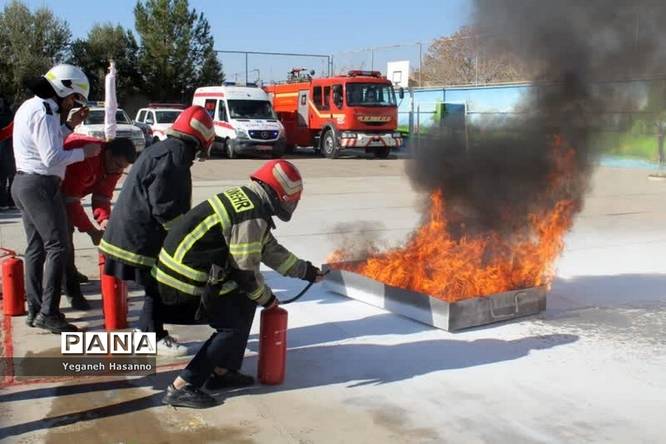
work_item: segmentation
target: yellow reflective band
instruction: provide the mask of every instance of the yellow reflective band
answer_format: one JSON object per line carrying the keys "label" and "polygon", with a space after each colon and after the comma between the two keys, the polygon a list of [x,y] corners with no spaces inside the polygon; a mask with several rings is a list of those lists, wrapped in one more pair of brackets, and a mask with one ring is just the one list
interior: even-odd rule
{"label": "yellow reflective band", "polygon": [[111,244],[102,239],[99,246],[100,250],[110,255],[131,263],[134,264],[146,266],[152,266],[155,264],[155,260],[156,259],[130,252],[118,247]]}
{"label": "yellow reflective band", "polygon": [[166,285],[178,290],[184,293],[195,296],[201,296],[203,293],[203,287],[198,287],[184,283],[174,278],[156,267],[152,267],[151,272],[152,276],[159,282]]}
{"label": "yellow reflective band", "polygon": [[168,254],[166,250],[162,249],[160,252],[159,257],[160,262],[167,266],[167,267],[176,272],[193,280],[198,281],[203,283],[207,282],[208,278],[208,274],[192,268],[184,264],[178,262]]}
{"label": "yellow reflective band", "polygon": [[261,297],[264,290],[265,286],[261,285],[258,289],[254,291],[249,294],[249,298],[254,301],[255,300],[259,299]]}
{"label": "yellow reflective band", "polygon": [[290,254],[290,256],[278,267],[276,271],[281,274],[285,274],[295,265],[298,260],[298,259],[294,254]]}
{"label": "yellow reflective band", "polygon": [[253,254],[261,254],[263,247],[262,242],[254,242],[250,243],[229,244],[229,252],[234,256],[247,256]]}
{"label": "yellow reflective band", "polygon": [[208,200],[209,203],[213,208],[218,217],[222,226],[223,230],[229,228],[231,225],[230,219],[227,210],[217,196],[214,196]]}
{"label": "yellow reflective band", "polygon": [[208,230],[220,222],[216,214],[212,214],[203,220],[196,228],[186,235],[180,243],[175,252],[174,257],[175,260],[182,263],[184,257],[196,242],[204,236],[208,231]]}
{"label": "yellow reflective band", "polygon": [[179,221],[182,216],[183,215],[180,215],[163,224],[162,225],[165,230],[168,231]]}

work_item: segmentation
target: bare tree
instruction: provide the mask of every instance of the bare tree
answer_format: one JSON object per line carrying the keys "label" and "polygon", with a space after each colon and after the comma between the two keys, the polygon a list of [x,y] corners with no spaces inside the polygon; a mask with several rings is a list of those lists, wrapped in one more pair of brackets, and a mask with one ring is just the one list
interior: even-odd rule
{"label": "bare tree", "polygon": [[[528,67],[520,60],[518,56],[507,51],[503,52],[496,49],[490,50],[485,47],[486,40],[493,37],[481,35],[472,27],[466,26],[457,31],[453,35],[436,39],[428,49],[423,59],[421,76],[420,77],[425,85],[483,84],[526,80],[530,78]],[[415,72],[414,78],[419,79],[419,73]]]}

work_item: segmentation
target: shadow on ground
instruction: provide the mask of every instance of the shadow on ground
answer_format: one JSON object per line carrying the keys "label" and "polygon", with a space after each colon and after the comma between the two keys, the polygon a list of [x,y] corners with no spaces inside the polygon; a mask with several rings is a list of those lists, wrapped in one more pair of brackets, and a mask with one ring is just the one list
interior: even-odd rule
{"label": "shadow on ground", "polygon": [[[517,340],[482,339],[473,341],[433,340],[392,345],[366,344],[340,344],[290,349],[287,374],[292,376],[281,386],[255,386],[251,388],[218,395],[221,404],[225,398],[250,394],[271,393],[337,384],[346,384],[349,388],[373,384],[384,384],[421,376],[432,372],[471,367],[516,359],[527,355],[533,350],[540,350],[575,342],[579,337],[571,335],[551,335],[521,338]],[[50,415],[42,419],[0,428],[0,439],[45,429],[135,412],[159,405],[162,397],[161,392],[176,375],[178,371],[169,371],[158,375],[131,380],[121,380],[67,385],[51,388],[38,388],[0,395],[0,402],[13,402],[52,397],[54,402],[64,396],[89,394],[98,391],[102,400],[105,392],[131,388],[150,388],[161,391],[128,400],[78,411]],[[246,359],[246,367],[249,372],[256,368],[256,355]],[[299,332],[291,336],[298,342]],[[341,362],[355,364],[340,366]],[[72,398],[72,406],[77,405]],[[364,323],[363,319],[354,322]]]}

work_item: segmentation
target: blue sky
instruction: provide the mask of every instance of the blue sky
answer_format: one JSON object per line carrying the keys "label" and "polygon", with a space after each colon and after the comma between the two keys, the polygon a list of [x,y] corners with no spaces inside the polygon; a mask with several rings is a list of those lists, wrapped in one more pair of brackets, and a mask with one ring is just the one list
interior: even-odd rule
{"label": "blue sky", "polygon": [[[334,55],[337,67],[370,67],[371,56],[369,51],[357,51],[364,48],[392,45],[405,45],[398,48],[375,51],[375,69],[384,69],[388,60],[410,59],[417,64],[419,48],[413,44],[419,41],[426,43],[436,37],[450,34],[469,21],[471,9],[470,0],[428,0],[400,1],[338,0],[334,2],[291,0],[285,2],[264,0],[238,1],[190,0],[190,6],[205,14],[212,28],[216,49],[247,50],[277,52],[303,52]],[[74,37],[84,37],[94,23],[105,22],[118,23],[133,30],[133,10],[136,0],[95,1],[71,0],[22,0],[31,8],[46,6],[68,22]],[[262,77],[269,80],[283,78],[288,66],[301,65],[321,72],[326,64],[315,59],[278,59],[274,57],[250,56],[249,69],[259,69]],[[221,57],[228,79],[236,73],[244,77],[244,57],[229,55]],[[249,78],[258,76],[256,70]],[[4,6],[8,1],[2,0],[0,4]]]}

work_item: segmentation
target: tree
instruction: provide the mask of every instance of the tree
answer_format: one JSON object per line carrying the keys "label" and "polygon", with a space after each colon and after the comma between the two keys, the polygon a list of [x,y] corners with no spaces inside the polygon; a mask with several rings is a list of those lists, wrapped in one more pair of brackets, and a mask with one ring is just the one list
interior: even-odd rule
{"label": "tree", "polygon": [[197,14],[195,9],[190,10],[188,0],[139,0],[134,8],[135,20],[135,27],[141,39],[141,47],[139,57],[139,66],[144,78],[146,89],[152,100],[165,100],[189,101],[195,88],[201,84],[221,83],[224,79],[221,66],[215,55],[213,38],[210,33],[210,25],[202,14]]}
{"label": "tree", "polygon": [[[480,84],[528,80],[530,76],[528,67],[522,63],[517,56],[506,51],[501,51],[496,49],[486,50],[483,40],[490,37],[479,35],[474,28],[466,26],[450,36],[438,38],[432,43],[423,59],[421,77],[424,84],[435,85]],[[414,78],[419,79],[419,73],[414,73]]]}
{"label": "tree", "polygon": [[96,24],[89,32],[86,39],[79,39],[72,44],[69,62],[82,68],[89,78],[91,87],[89,96],[90,100],[104,100],[104,81],[110,59],[115,60],[117,71],[117,81],[116,88],[119,102],[122,106],[127,98],[135,96],[142,90],[142,80],[138,65],[138,45],[132,33],[119,25],[105,24]]}
{"label": "tree", "polygon": [[28,95],[24,87],[24,81],[28,78],[45,74],[49,68],[64,58],[71,35],[69,28],[66,22],[55,17],[48,8],[38,8],[33,14],[29,8],[19,1],[15,0],[8,4],[0,14],[0,76],[0,90],[15,107]]}

